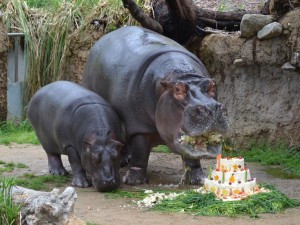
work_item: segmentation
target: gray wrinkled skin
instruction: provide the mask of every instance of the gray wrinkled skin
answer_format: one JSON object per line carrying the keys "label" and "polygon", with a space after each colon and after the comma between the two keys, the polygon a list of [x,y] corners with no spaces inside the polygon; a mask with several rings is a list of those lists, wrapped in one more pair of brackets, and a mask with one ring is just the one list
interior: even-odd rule
{"label": "gray wrinkled skin", "polygon": [[118,188],[120,184],[119,168],[120,166],[120,151],[122,151],[124,146],[121,142],[121,130],[119,118],[112,108],[98,95],[74,83],[66,81],[58,81],[47,85],[39,90],[31,99],[28,105],[27,116],[35,131],[40,142],[47,154],[48,158],[49,173],[59,175],[65,175],[67,172],[64,167],[61,160],[61,154],[67,155],[73,172],[72,186],[87,187],[92,184],[86,175],[90,176],[92,183],[98,191],[110,191]]}
{"label": "gray wrinkled skin", "polygon": [[206,157],[215,157],[221,150],[219,145],[206,148],[202,143],[196,145],[186,144],[179,141],[181,135],[198,136],[212,132],[225,133],[228,128],[226,114],[223,106],[214,99],[213,83],[206,69],[200,60],[180,45],[172,40],[144,28],[127,26],[103,36],[92,48],[86,64],[82,85],[97,93],[109,102],[119,115],[125,127],[126,140],[132,147],[131,167],[123,178],[123,182],[133,184],[147,182],[146,173],[150,151],[152,147],[158,144],[166,144],[171,151],[182,156],[184,166],[190,168],[185,175],[184,183],[198,184],[203,181],[204,176],[199,159]]}

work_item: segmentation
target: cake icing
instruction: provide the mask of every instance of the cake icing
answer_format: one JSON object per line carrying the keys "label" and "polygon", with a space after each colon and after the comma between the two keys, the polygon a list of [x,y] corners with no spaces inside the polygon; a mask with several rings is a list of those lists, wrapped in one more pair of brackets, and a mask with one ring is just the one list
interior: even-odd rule
{"label": "cake icing", "polygon": [[219,154],[217,158],[217,163],[214,169],[209,168],[209,174],[204,183],[204,187],[207,191],[215,193],[218,198],[224,200],[239,200],[245,198],[250,195],[260,192],[260,189],[256,182],[256,178],[252,178],[249,169],[245,166],[244,162],[244,158],[240,157],[236,157],[232,158],[228,157],[222,157]]}

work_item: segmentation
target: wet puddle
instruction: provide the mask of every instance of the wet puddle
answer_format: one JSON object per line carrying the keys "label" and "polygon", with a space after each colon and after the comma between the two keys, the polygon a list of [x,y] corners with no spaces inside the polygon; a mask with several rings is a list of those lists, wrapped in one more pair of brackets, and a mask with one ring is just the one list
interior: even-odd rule
{"label": "wet puddle", "polygon": [[274,177],[284,179],[300,179],[300,175],[295,175],[290,173],[283,169],[279,167],[267,167],[265,170],[266,173]]}

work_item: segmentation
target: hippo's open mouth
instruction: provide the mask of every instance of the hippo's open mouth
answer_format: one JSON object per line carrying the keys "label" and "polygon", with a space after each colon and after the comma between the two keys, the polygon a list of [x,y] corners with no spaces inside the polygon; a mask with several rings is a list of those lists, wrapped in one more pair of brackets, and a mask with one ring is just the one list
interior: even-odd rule
{"label": "hippo's open mouth", "polygon": [[175,140],[175,143],[180,154],[181,154],[188,158],[213,158],[220,154],[222,150],[222,135],[218,133],[214,132],[210,132],[206,133],[196,136],[190,136],[185,133],[181,130],[180,131],[177,140]]}

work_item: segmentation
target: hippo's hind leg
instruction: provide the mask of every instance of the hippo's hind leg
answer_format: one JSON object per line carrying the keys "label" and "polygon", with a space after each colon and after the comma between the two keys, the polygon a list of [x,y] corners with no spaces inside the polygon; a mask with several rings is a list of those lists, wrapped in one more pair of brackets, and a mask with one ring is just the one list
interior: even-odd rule
{"label": "hippo's hind leg", "polygon": [[184,173],[182,181],[183,184],[191,184],[193,185],[204,184],[205,175],[201,166],[200,161],[201,160],[183,159]]}
{"label": "hippo's hind leg", "polygon": [[124,148],[124,151],[121,152],[120,167],[124,167],[128,165],[131,159],[131,145],[130,147],[127,143]]}
{"label": "hippo's hind leg", "polygon": [[66,150],[68,156],[69,162],[71,166],[73,174],[72,186],[78,187],[82,187],[82,188],[91,186],[91,182],[87,179],[85,170],[83,169],[82,165],[81,160],[76,150],[72,147],[68,147]]}
{"label": "hippo's hind leg", "polygon": [[46,152],[47,154],[48,159],[49,173],[55,175],[66,175],[68,174],[64,167],[61,159],[61,155],[59,154],[50,153]]}
{"label": "hippo's hind leg", "polygon": [[141,134],[137,135],[135,135],[131,140],[131,145],[132,149],[131,155],[130,168],[127,172],[125,176],[123,178],[123,182],[131,185],[138,184],[147,183],[146,173],[147,169],[149,156],[151,148],[150,149],[150,144],[148,138]]}

